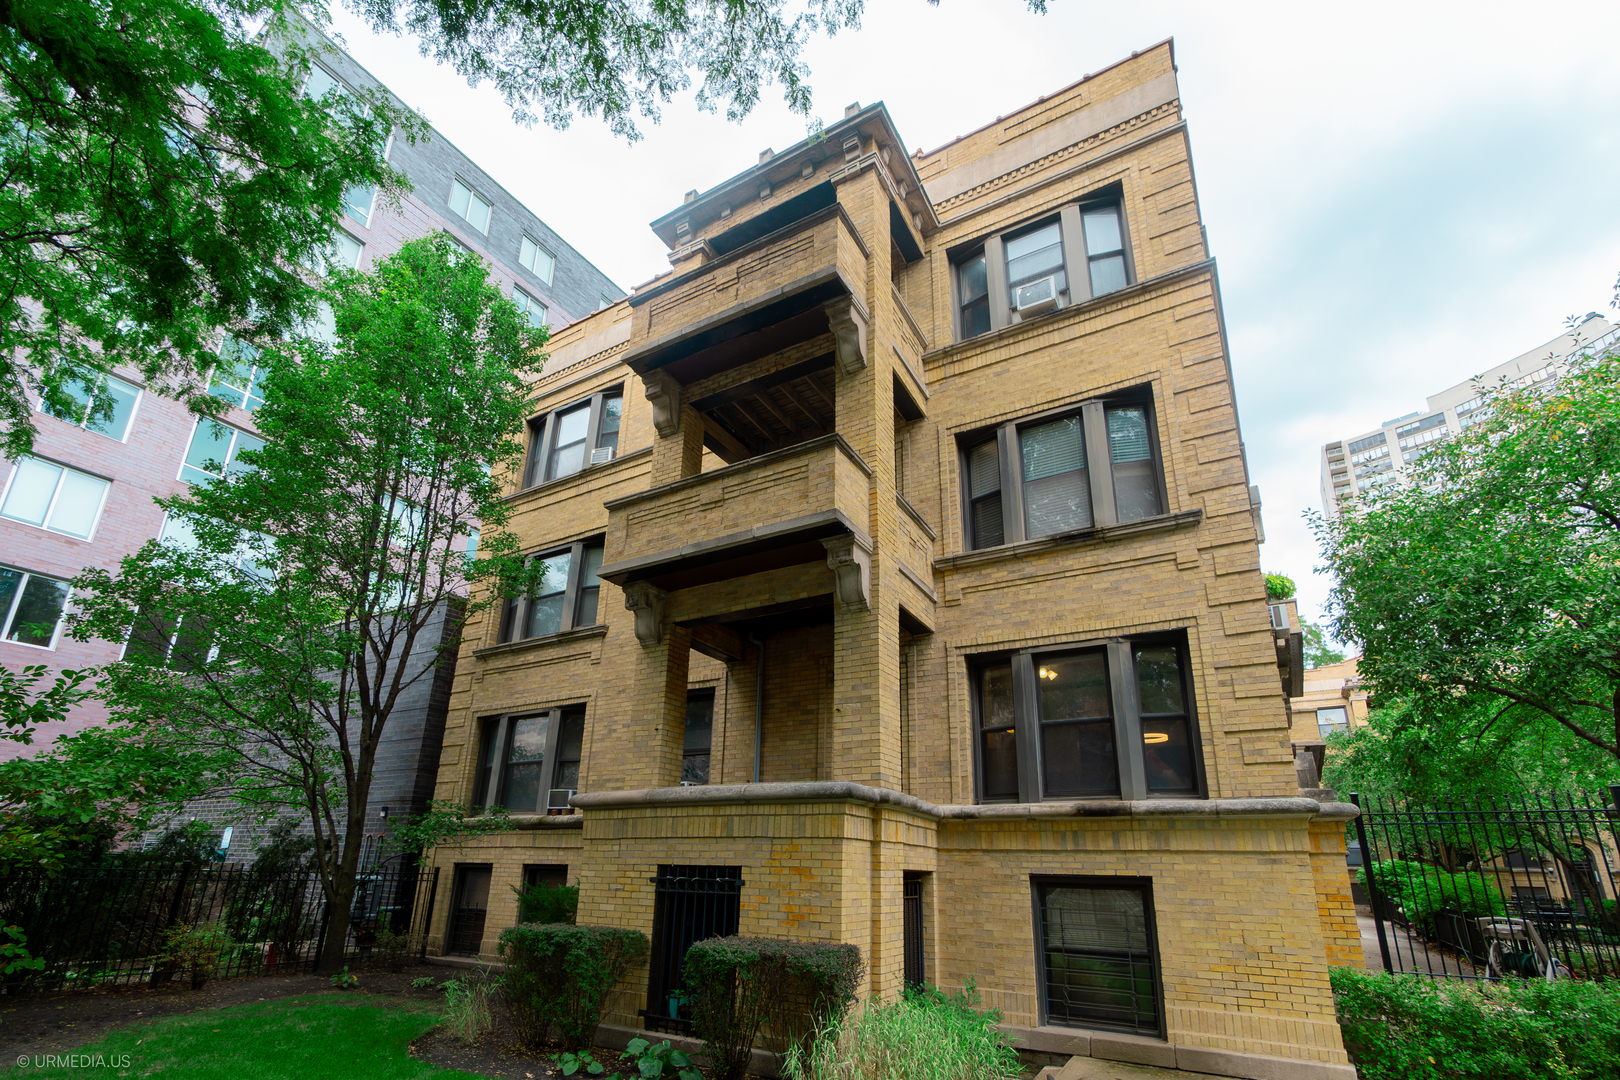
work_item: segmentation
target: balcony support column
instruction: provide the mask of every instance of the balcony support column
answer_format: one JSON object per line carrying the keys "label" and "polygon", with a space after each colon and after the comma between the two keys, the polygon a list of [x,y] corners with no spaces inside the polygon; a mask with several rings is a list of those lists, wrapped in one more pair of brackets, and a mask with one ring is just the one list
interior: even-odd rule
{"label": "balcony support column", "polygon": [[[666,627],[658,643],[648,645],[644,639],[632,655],[631,694],[628,738],[618,744],[628,749],[603,770],[601,763],[593,767],[592,783],[604,789],[634,789],[676,786],[680,781],[684,736],[690,655],[691,630],[673,625]],[[612,773],[611,782],[606,776],[599,782],[597,771]]]}
{"label": "balcony support column", "polygon": [[665,371],[655,370],[642,376],[645,395],[653,409],[656,437],[649,479],[652,486],[673,482],[700,473],[703,447],[703,428],[701,419],[693,409],[683,401],[683,386]]}

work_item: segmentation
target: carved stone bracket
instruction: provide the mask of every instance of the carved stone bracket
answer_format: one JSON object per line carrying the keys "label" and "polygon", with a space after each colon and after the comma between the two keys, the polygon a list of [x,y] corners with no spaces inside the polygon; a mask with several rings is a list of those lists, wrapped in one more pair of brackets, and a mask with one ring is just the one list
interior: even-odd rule
{"label": "carved stone bracket", "polygon": [[661,644],[664,636],[664,612],[666,596],[665,591],[647,582],[641,581],[628,583],[623,590],[625,609],[634,613],[634,629],[638,641],[643,648],[650,648]]}
{"label": "carved stone bracket", "polygon": [[871,549],[866,543],[852,534],[845,534],[820,541],[828,553],[828,566],[835,574],[835,596],[841,607],[862,610],[870,610]]}
{"label": "carved stone bracket", "polygon": [[837,362],[840,374],[848,376],[867,367],[867,322],[856,300],[846,297],[823,304],[828,317],[831,330],[835,338]]}
{"label": "carved stone bracket", "polygon": [[645,396],[652,406],[655,427],[660,437],[668,437],[677,434],[680,428],[681,409],[680,405],[681,385],[665,371],[655,370],[642,376]]}

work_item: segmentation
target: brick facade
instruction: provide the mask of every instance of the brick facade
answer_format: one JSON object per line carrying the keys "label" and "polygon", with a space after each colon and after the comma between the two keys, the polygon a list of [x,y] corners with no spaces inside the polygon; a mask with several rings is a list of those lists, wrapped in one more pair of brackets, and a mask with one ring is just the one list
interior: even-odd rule
{"label": "brick facade", "polygon": [[[578,787],[569,814],[523,818],[520,831],[435,852],[449,882],[459,864],[494,867],[481,954],[517,916],[510,892],[526,863],[566,863],[581,887],[581,921],[652,929],[659,866],[692,864],[740,868],[740,932],[855,942],[869,961],[868,992],[892,997],[904,982],[903,881],[921,873],[923,977],[952,988],[972,979],[1026,1046],[1253,1076],[1351,1076],[1335,1023],[1326,967],[1356,952],[1342,846],[1343,805],[1299,796],[1257,548],[1257,531],[1230,377],[1214,263],[1205,250],[1170,45],[1160,44],[934,152],[907,156],[882,105],[855,110],[821,139],[773,156],[653,223],[671,249],[672,271],[560,335],[534,396],[535,432],[551,431],[547,417],[597,393],[623,391],[623,419],[614,460],[534,487],[511,477],[512,530],[536,555],[597,535],[606,543],[596,627],[502,642],[494,619],[461,652],[436,796],[468,803],[501,797],[479,789],[481,719],[578,703],[587,711]],[[989,799],[974,702],[975,664],[1091,645],[1129,666],[1140,639],[1173,643],[1188,689],[1198,782],[1189,797]],[[975,547],[969,541],[965,453],[976,433],[1125,393],[1146,404],[1158,510],[1085,526]],[[1150,885],[1159,1028],[1148,1035],[1050,1021],[1033,891],[1048,875],[1074,884],[1146,879]],[[1044,220],[1077,230],[1092,199],[1106,199],[1124,223],[1128,281],[1093,298],[1073,280],[1072,302],[1025,319],[1004,306],[987,333],[962,333],[963,261]],[[679,787],[688,690],[716,688],[709,785]],[[633,1027],[650,1002],[645,968],[618,988],[611,1021]],[[1025,784],[1044,785],[1028,691],[1018,691]],[[459,901],[441,889],[429,947],[441,949]],[[1112,439],[1093,426],[1089,454],[1115,460]],[[1118,753],[1122,777],[1149,761],[1128,743]],[[1066,265],[1087,267],[1068,230]]]}

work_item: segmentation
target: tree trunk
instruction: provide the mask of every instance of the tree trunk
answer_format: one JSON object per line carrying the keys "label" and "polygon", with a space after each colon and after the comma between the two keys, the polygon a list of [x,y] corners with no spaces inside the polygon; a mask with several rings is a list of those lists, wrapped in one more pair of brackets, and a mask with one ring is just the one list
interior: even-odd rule
{"label": "tree trunk", "polygon": [[357,867],[363,844],[363,829],[369,775],[357,793],[359,804],[358,812],[351,803],[347,815],[347,825],[342,852],[331,886],[332,895],[324,943],[316,968],[317,973],[338,973],[345,965],[351,913],[356,889]]}

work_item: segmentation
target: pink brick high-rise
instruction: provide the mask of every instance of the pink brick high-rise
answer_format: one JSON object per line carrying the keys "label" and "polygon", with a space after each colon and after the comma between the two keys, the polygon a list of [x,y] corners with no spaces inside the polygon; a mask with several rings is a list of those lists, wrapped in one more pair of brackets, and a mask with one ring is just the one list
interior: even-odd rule
{"label": "pink brick high-rise", "polygon": [[1297,789],[1212,261],[1205,247],[1171,46],[1163,42],[930,153],[908,153],[883,106],[854,107],[820,137],[775,154],[654,221],[674,269],[557,337],[535,395],[528,465],[511,479],[512,530],[549,572],[539,594],[510,601],[464,642],[444,743],[437,797],[512,809],[518,830],[435,853],[444,873],[431,948],[491,956],[521,880],[577,879],[584,922],[640,927],[653,936],[652,962],[619,988],[612,1023],[679,1027],[679,955],[692,935],[723,931],[852,941],[869,960],[868,992],[892,997],[908,979],[957,988],[971,978],[1026,1046],[1254,1077],[1349,1077],[1326,972],[1357,949],[1341,840],[1348,807]]}

